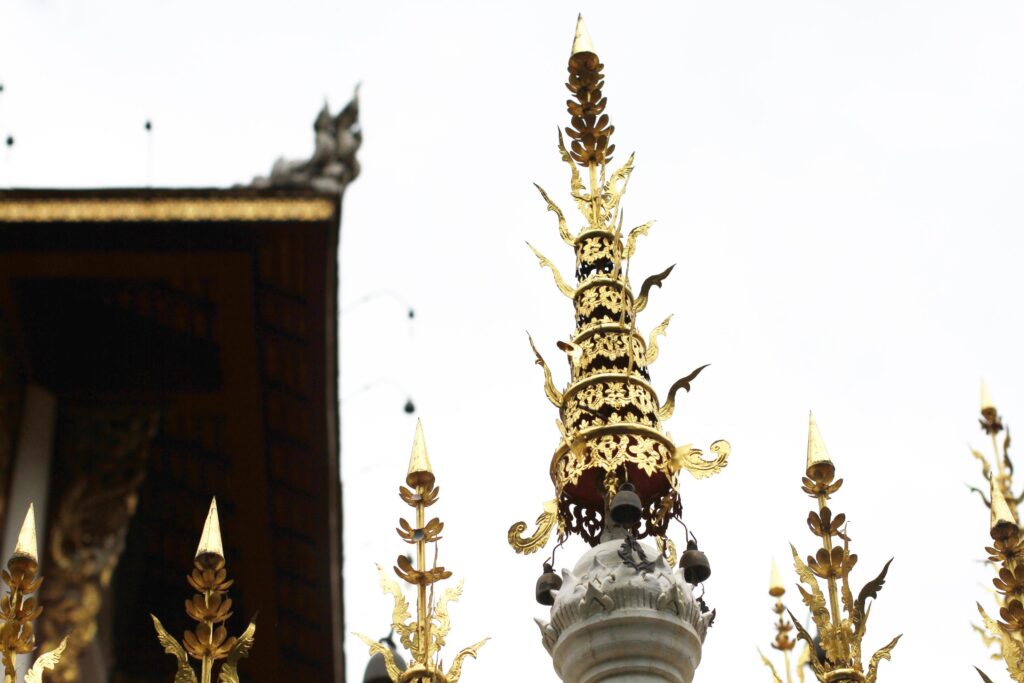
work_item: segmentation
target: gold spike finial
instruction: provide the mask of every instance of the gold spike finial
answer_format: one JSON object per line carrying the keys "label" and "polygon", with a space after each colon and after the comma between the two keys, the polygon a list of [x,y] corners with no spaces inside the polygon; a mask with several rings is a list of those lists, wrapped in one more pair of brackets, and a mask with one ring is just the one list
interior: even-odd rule
{"label": "gold spike finial", "polygon": [[981,412],[984,413],[987,411],[995,411],[996,409],[994,402],[989,392],[987,385],[982,379],[980,392],[981,400]]}
{"label": "gold spike finial", "polygon": [[416,487],[421,485],[427,488],[432,488],[435,480],[430,463],[424,436],[421,420],[417,420],[416,431],[406,481],[409,486]]}
{"label": "gold spike finial", "polygon": [[809,412],[809,427],[807,447],[807,477],[817,482],[829,482],[834,478],[835,468],[832,462],[812,412]]}
{"label": "gold spike finial", "polygon": [[596,54],[592,39],[581,14],[579,14],[571,53],[573,55],[586,52]]}
{"label": "gold spike finial", "polygon": [[196,559],[202,555],[214,555],[224,559],[224,554],[218,510],[215,496],[212,500],[198,547],[196,553]]}
{"label": "gold spike finial", "polygon": [[19,533],[14,554],[15,557],[26,557],[38,563],[37,537],[34,510],[34,505],[30,503],[29,507],[22,526]]}
{"label": "gold spike finial", "polygon": [[992,538],[1004,540],[1019,532],[1019,527],[1008,505],[1001,487],[993,476],[991,483],[991,518],[990,533]]}
{"label": "gold spike finial", "polygon": [[772,557],[770,578],[769,595],[778,598],[784,595],[785,590],[776,561]]}

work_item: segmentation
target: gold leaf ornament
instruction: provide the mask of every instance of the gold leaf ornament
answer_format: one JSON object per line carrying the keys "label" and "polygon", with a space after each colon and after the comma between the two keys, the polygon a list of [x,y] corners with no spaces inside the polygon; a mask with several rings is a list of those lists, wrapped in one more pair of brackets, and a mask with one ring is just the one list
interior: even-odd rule
{"label": "gold leaf ornament", "polygon": [[44,670],[53,670],[60,661],[68,643],[68,637],[65,637],[57,648],[45,654],[39,656],[34,663],[30,670],[26,672],[24,679],[25,683],[42,683]]}
{"label": "gold leaf ornament", "polygon": [[716,456],[712,459],[704,459],[702,451],[688,446],[682,446],[677,448],[671,465],[675,471],[686,469],[695,479],[702,479],[718,473],[727,465],[728,458],[731,452],[731,447],[727,441],[718,440],[711,445],[710,450]]}
{"label": "gold leaf ornament", "polygon": [[508,542],[517,554],[532,554],[545,546],[549,539],[558,517],[557,506],[557,499],[553,499],[544,503],[543,511],[536,521],[537,528],[530,537],[524,538],[522,535],[528,528],[525,522],[519,521],[512,525],[508,532]]}
{"label": "gold leaf ornament", "polygon": [[254,644],[256,626],[254,617],[246,629],[236,641],[229,651],[226,659],[219,673],[218,678],[219,683],[239,683],[238,668],[238,664],[239,660],[249,655]]}
{"label": "gold leaf ornament", "polygon": [[197,683],[197,679],[195,673],[190,666],[188,662],[188,656],[185,650],[180,643],[167,632],[158,618],[151,614],[151,618],[153,622],[157,635],[159,643],[163,646],[165,652],[174,656],[177,660],[177,668],[175,676],[174,683]]}

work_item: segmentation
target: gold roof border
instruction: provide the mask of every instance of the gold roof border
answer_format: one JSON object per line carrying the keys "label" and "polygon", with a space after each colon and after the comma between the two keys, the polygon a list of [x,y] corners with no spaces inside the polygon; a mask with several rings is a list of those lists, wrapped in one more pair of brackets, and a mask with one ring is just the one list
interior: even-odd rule
{"label": "gold roof border", "polygon": [[337,215],[337,201],[327,197],[241,197],[219,198],[188,197],[130,198],[72,198],[68,197],[32,198],[4,198],[0,195],[0,223],[91,222],[243,222],[270,221],[323,221]]}

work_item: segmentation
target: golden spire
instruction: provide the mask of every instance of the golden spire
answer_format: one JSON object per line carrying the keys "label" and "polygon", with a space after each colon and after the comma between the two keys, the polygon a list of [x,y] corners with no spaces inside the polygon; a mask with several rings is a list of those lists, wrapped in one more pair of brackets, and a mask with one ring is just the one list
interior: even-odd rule
{"label": "golden spire", "polygon": [[[0,645],[4,670],[4,683],[15,683],[17,679],[16,655],[31,653],[35,648],[35,636],[32,622],[37,619],[43,610],[33,595],[39,588],[43,579],[37,575],[39,566],[34,511],[34,506],[30,504],[17,540],[16,550],[8,561],[4,577],[9,593],[3,598],[3,608],[0,612]],[[25,683],[41,683],[44,670],[52,670],[58,663],[67,645],[66,636],[57,648],[39,656],[24,678]]]}
{"label": "golden spire", "polygon": [[221,661],[218,680],[224,683],[238,683],[238,666],[240,659],[248,655],[254,644],[255,624],[254,618],[239,638],[229,637],[225,624],[232,615],[232,601],[226,592],[234,582],[228,579],[215,497],[211,503],[193,564],[192,572],[187,578],[189,585],[197,592],[185,605],[186,612],[198,625],[184,633],[184,646],[166,631],[155,615],[150,615],[160,643],[166,653],[175,656],[177,660],[176,683],[197,683],[197,678],[188,660],[189,656],[201,661],[201,683],[212,683],[214,666]]}
{"label": "golden spire", "polygon": [[399,667],[392,649],[361,634],[356,634],[369,646],[371,655],[380,654],[384,659],[386,669],[391,680],[421,683],[457,683],[461,675],[463,661],[468,657],[476,658],[478,650],[487,642],[487,638],[460,651],[446,673],[439,661],[439,654],[451,627],[447,604],[461,597],[462,583],[446,589],[434,603],[434,584],[451,577],[452,573],[439,565],[427,567],[427,543],[435,544],[434,555],[445,524],[436,517],[426,521],[425,510],[437,502],[439,494],[429,462],[422,426],[418,420],[407,481],[412,490],[400,486],[399,493],[402,500],[416,511],[415,526],[400,518],[397,533],[402,540],[416,548],[415,565],[407,555],[399,555],[394,570],[399,578],[417,587],[416,617],[411,616],[408,603],[399,584],[388,576],[381,567],[377,567],[383,590],[393,596],[394,606],[392,627],[412,656],[409,665],[403,670]]}
{"label": "golden spire", "polygon": [[434,481],[434,476],[430,463],[421,422],[418,418],[406,482],[409,486],[414,487],[421,485],[427,488],[432,488]]}
{"label": "golden spire", "polygon": [[28,558],[38,563],[37,537],[34,510],[34,505],[30,503],[28,510],[19,533],[14,554],[15,556]]}
{"label": "golden spire", "polygon": [[592,40],[581,13],[578,17],[574,39],[572,47],[571,54],[574,55],[581,53],[596,53]]}
{"label": "golden spire", "polygon": [[[775,560],[772,558],[769,595],[776,599],[773,611],[777,617],[775,625],[776,635],[771,648],[783,652],[785,683],[792,683],[792,672],[789,654],[795,647],[797,641],[790,637],[793,626],[785,617],[787,610],[781,598],[786,593]],[[781,678],[776,671],[774,665],[763,653],[758,650],[764,664],[771,670],[774,680],[781,683]]]}
{"label": "golden spire", "polygon": [[988,389],[986,382],[982,379],[980,388],[981,404],[981,412],[984,413],[988,410],[995,410],[995,405]]}
{"label": "golden spire", "polygon": [[769,589],[769,595],[773,597],[780,598],[785,594],[785,587],[781,578],[777,564],[774,557],[771,562],[771,569]]}
{"label": "golden spire", "polygon": [[216,497],[213,497],[209,509],[201,537],[195,556],[197,559],[200,555],[209,554],[224,558],[224,553]]}
{"label": "golden spire", "polygon": [[809,412],[809,422],[807,448],[807,477],[815,481],[830,481],[834,478],[835,468],[831,460],[818,426],[813,416],[813,412]]}
{"label": "golden spire", "polygon": [[544,394],[559,411],[560,434],[549,470],[554,486],[554,499],[545,503],[533,534],[523,537],[528,525],[519,521],[508,530],[509,544],[519,553],[533,553],[545,545],[556,527],[561,539],[575,533],[591,544],[598,543],[603,529],[606,506],[622,481],[634,484],[643,512],[635,535],[664,539],[670,520],[681,517],[682,505],[677,489],[679,471],[686,470],[699,479],[720,472],[727,462],[731,447],[724,441],[713,442],[708,459],[700,449],[675,445],[662,424],[673,415],[678,390],[690,391],[691,383],[706,365],[677,380],[661,398],[654,388],[649,369],[659,355],[658,338],[666,333],[669,318],[654,326],[647,337],[637,330],[637,318],[647,305],[651,290],[662,285],[673,267],[646,278],[636,295],[629,281],[630,260],[641,237],[648,234],[653,222],[638,225],[624,234],[621,202],[633,169],[633,156],[614,171],[608,167],[616,146],[610,142],[615,129],[606,111],[603,68],[581,16],[577,22],[566,85],[572,96],[566,103],[571,122],[563,129],[570,141],[568,149],[560,130],[558,146],[562,161],[569,166],[571,196],[583,219],[583,228],[574,234],[564,213],[541,187],[537,187],[549,210],[557,216],[559,233],[564,243],[574,248],[576,286],[569,284],[552,261],[533,248],[542,267],[550,268],[559,291],[574,302],[576,328],[572,337],[559,343],[570,365],[569,384],[560,390],[544,358],[530,340],[538,364],[544,371]]}
{"label": "golden spire", "polygon": [[[1024,653],[1024,638],[1020,629],[1024,626],[1024,619],[1019,618],[1024,612],[1021,602],[1024,598],[1024,593],[1011,578],[1024,570],[1019,561],[1024,549],[1018,522],[1018,500],[1013,491],[1013,464],[1008,452],[1010,443],[1009,430],[1001,445],[998,435],[1005,428],[983,380],[981,386],[981,428],[992,440],[992,459],[972,447],[970,452],[981,464],[982,475],[987,480],[989,497],[980,489],[971,487],[989,508],[992,546],[987,548],[989,562],[995,565],[999,578],[995,579],[996,602],[1002,621],[991,620],[979,603],[978,607],[985,625],[972,625],[987,648],[994,646],[994,659],[1003,659],[1014,680],[1024,680]],[[1011,609],[1010,603],[1015,601],[1019,604]]]}
{"label": "golden spire", "polygon": [[1006,539],[1011,535],[1019,532],[1018,524],[1009,508],[1001,487],[994,479],[991,483],[991,514],[990,533],[993,539]]}
{"label": "golden spire", "polygon": [[[843,484],[842,478],[834,481],[835,471],[812,414],[810,421],[808,444],[807,476],[803,478],[802,490],[817,501],[817,510],[810,513],[807,522],[812,533],[821,540],[822,546],[804,561],[793,546],[792,551],[795,569],[805,588],[801,586],[801,593],[811,612],[826,658],[819,659],[815,648],[814,639],[790,612],[790,617],[799,635],[811,649],[810,664],[820,683],[836,681],[850,681],[858,683],[876,683],[879,661],[889,658],[901,635],[895,638],[873,655],[865,671],[862,660],[862,641],[870,611],[867,601],[876,598],[884,583],[892,559],[887,562],[878,576],[863,587],[854,601],[848,576],[859,558],[849,551],[850,540],[846,532],[846,514],[834,514],[827,503]],[[820,589],[819,578],[825,581],[827,594]]]}

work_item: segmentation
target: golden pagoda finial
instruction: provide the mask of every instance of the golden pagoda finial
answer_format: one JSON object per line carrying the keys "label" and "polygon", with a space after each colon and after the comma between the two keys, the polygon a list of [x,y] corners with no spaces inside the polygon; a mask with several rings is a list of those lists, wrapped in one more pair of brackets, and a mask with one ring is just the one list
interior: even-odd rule
{"label": "golden pagoda finial", "polygon": [[421,485],[427,488],[432,488],[434,481],[434,476],[430,463],[422,426],[422,421],[418,418],[415,435],[406,481],[409,486],[414,487]]}
{"label": "golden pagoda finial", "polygon": [[596,53],[590,34],[583,19],[581,12],[578,17],[574,39],[571,52],[572,55],[583,53]]}
{"label": "golden pagoda finial", "polygon": [[[615,129],[606,112],[603,67],[581,16],[577,22],[566,85],[572,96],[566,104],[571,124],[563,129],[571,142],[567,149],[561,129],[557,147],[570,172],[569,191],[585,223],[575,235],[565,215],[543,188],[537,187],[548,209],[557,216],[559,235],[575,251],[575,286],[570,285],[552,261],[533,248],[541,266],[552,270],[557,288],[574,302],[575,331],[571,339],[559,342],[569,364],[570,378],[567,388],[560,391],[544,358],[530,340],[536,362],[543,369],[545,395],[559,410],[559,436],[549,471],[555,488],[555,500],[545,504],[535,532],[524,537],[528,525],[519,521],[508,530],[509,543],[517,553],[531,554],[545,545],[556,527],[561,540],[574,532],[590,544],[597,544],[605,525],[605,509],[621,482],[630,481],[641,500],[642,518],[634,530],[636,536],[664,539],[671,520],[681,518],[682,505],[677,489],[679,471],[686,470],[697,479],[713,475],[725,467],[731,450],[727,441],[712,442],[710,457],[690,445],[676,446],[662,424],[673,415],[678,390],[688,391],[705,364],[673,383],[662,401],[652,384],[649,367],[658,359],[658,337],[666,333],[668,319],[655,326],[646,337],[637,330],[637,317],[646,307],[651,289],[661,287],[673,267],[646,278],[636,295],[629,281],[630,260],[641,237],[648,234],[653,222],[642,223],[625,233],[621,202],[633,169],[633,156],[615,171],[608,168],[616,146],[610,142]],[[589,189],[580,169],[589,174]]]}
{"label": "golden pagoda finial", "polygon": [[415,565],[407,555],[399,555],[394,570],[399,578],[417,587],[417,602],[415,619],[410,613],[409,606],[400,586],[378,565],[378,572],[383,590],[393,596],[394,606],[392,627],[412,656],[409,664],[404,670],[400,668],[392,649],[361,634],[355,634],[369,646],[371,655],[381,654],[390,679],[395,683],[455,683],[460,679],[464,660],[468,657],[476,658],[478,650],[487,642],[487,638],[460,651],[446,672],[439,662],[440,651],[450,630],[448,604],[462,596],[462,582],[445,590],[434,603],[434,584],[451,577],[452,573],[441,566],[428,567],[426,547],[429,542],[436,545],[445,524],[436,517],[426,521],[425,510],[437,502],[439,494],[429,462],[421,423],[418,421],[407,481],[412,490],[400,486],[399,492],[401,499],[416,511],[415,527],[403,518],[399,520],[398,536],[408,544],[416,547]]}
{"label": "golden pagoda finial", "polygon": [[239,683],[238,664],[253,648],[255,633],[255,617],[239,638],[229,637],[225,624],[232,615],[232,601],[226,593],[234,582],[228,579],[215,497],[209,508],[191,574],[187,578],[189,585],[197,592],[186,604],[186,614],[198,623],[195,628],[184,632],[184,646],[167,632],[157,617],[150,614],[158,639],[165,652],[177,657],[176,683],[198,683],[196,675],[189,662],[189,655],[201,662],[201,683],[212,683],[214,665],[220,660],[219,683]]}
{"label": "golden pagoda finial", "polygon": [[[791,547],[796,571],[805,588],[801,585],[801,595],[813,618],[826,657],[820,660],[814,645],[814,639],[790,612],[790,618],[798,632],[810,649],[809,661],[817,679],[822,683],[845,681],[860,683],[876,683],[879,661],[889,658],[901,636],[896,637],[872,656],[865,671],[862,659],[862,641],[870,612],[868,600],[876,598],[883,585],[892,559],[887,562],[878,576],[863,587],[854,600],[848,576],[857,562],[857,555],[849,553],[850,539],[846,532],[846,514],[834,514],[827,503],[843,484],[843,479],[833,480],[836,472],[812,415],[810,420],[807,475],[802,480],[802,490],[818,502],[817,510],[810,513],[807,522],[812,533],[821,540],[822,546],[804,561],[800,557],[795,547]],[[827,596],[821,589],[819,578],[826,582]]]}
{"label": "golden pagoda finial", "polygon": [[807,448],[807,476],[814,481],[820,481],[831,482],[835,474],[835,468],[831,460],[818,426],[813,416],[813,412],[809,412],[809,422]]}
{"label": "golden pagoda finial", "polygon": [[224,558],[224,553],[216,497],[213,497],[208,512],[199,544],[195,556],[197,559],[200,555],[207,554],[211,554],[219,557]]}
{"label": "golden pagoda finial", "polygon": [[[37,575],[39,565],[34,512],[34,507],[31,503],[19,533],[15,550],[7,564],[7,569],[2,575],[9,592],[3,599],[3,605],[0,609],[0,641],[4,670],[4,683],[15,683],[17,679],[16,655],[31,653],[35,648],[34,622],[44,610],[31,595],[38,591],[43,579]],[[54,669],[65,650],[69,638],[65,637],[55,649],[39,656],[24,678],[25,683],[41,683],[44,670]]]}
{"label": "golden pagoda finial", "polygon": [[14,554],[15,556],[28,558],[38,563],[38,558],[37,537],[34,510],[34,506],[31,502],[29,507],[18,536]]}

